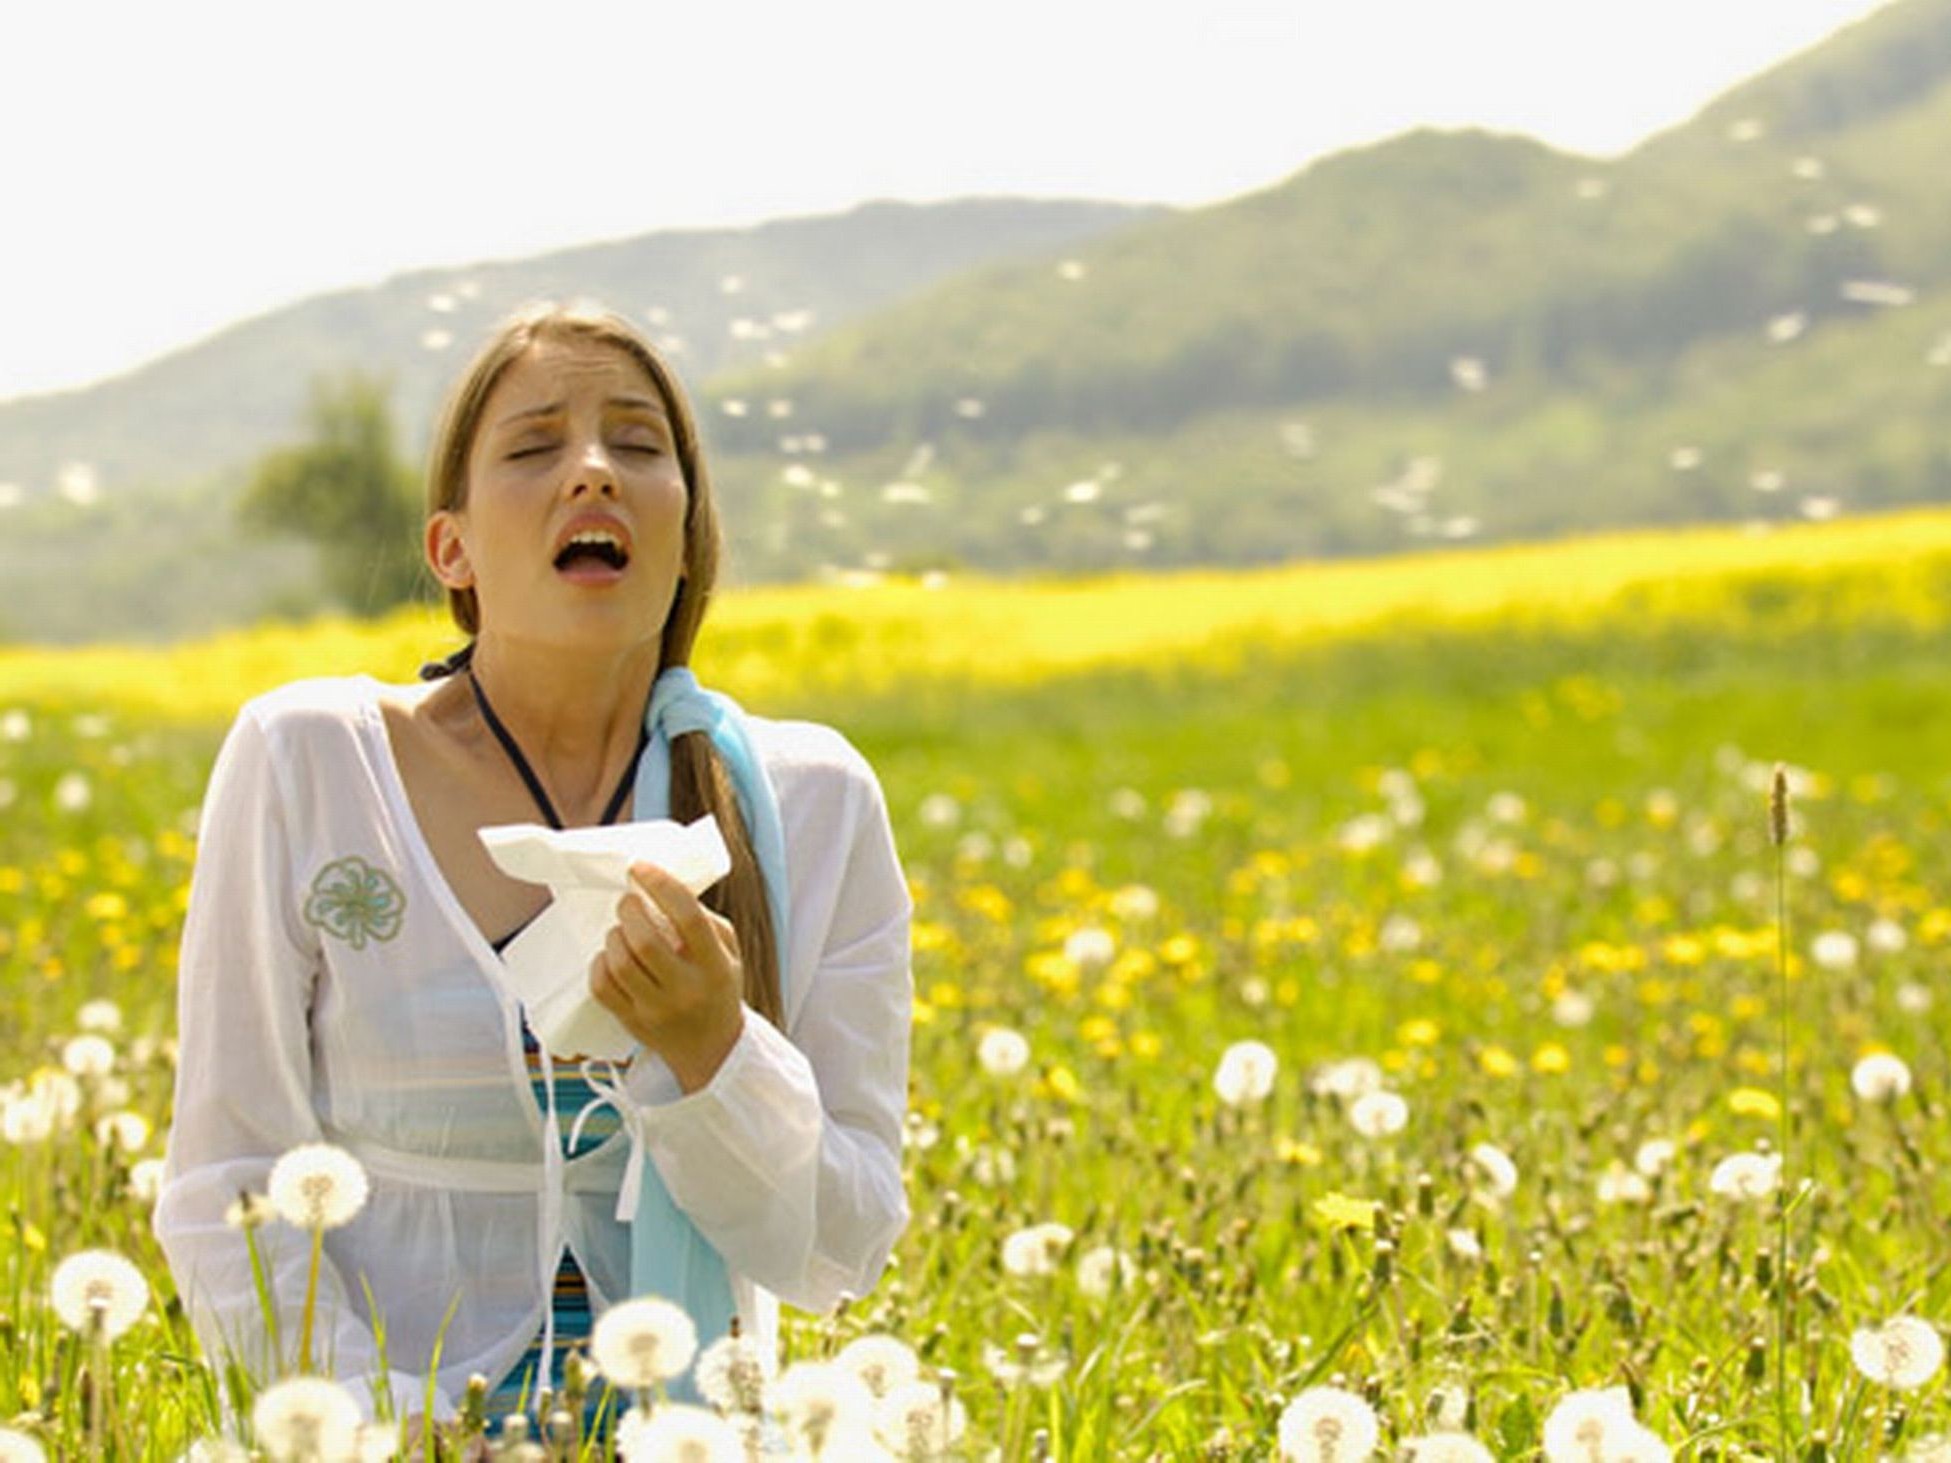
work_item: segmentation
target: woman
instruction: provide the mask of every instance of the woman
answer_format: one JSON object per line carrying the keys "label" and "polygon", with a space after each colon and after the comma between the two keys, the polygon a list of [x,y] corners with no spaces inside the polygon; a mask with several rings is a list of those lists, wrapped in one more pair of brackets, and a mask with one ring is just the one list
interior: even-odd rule
{"label": "woman", "polygon": [[[470,1374],[487,1376],[502,1403],[560,1373],[561,1350],[609,1303],[649,1288],[683,1300],[707,1342],[732,1322],[770,1348],[778,1299],[815,1312],[872,1286],[908,1216],[899,1169],[911,995],[908,898],[875,775],[841,735],[815,724],[750,717],[698,688],[686,668],[715,580],[720,535],[692,412],[668,367],[626,321],[592,308],[537,306],[505,322],[455,385],[431,452],[426,553],[468,643],[427,687],[388,686],[365,676],[298,682],[250,702],[230,732],[212,775],[182,946],[176,1111],[156,1229],[207,1350],[237,1352],[261,1379],[274,1373],[244,1238],[224,1216],[288,1148],[323,1139],[357,1155],[373,1183],[362,1212],[325,1236],[320,1348],[341,1380],[371,1376],[401,1418],[424,1414],[430,1376],[435,1421],[453,1416]],[[638,1045],[604,1115],[568,1140],[587,1097],[569,1053],[538,1051],[500,960],[548,896],[499,872],[476,835],[485,826],[546,820],[563,827],[711,812],[724,832],[734,871],[700,901],[656,868],[640,864],[587,982]],[[288,1354],[305,1288],[307,1237],[278,1225],[263,1231]]]}

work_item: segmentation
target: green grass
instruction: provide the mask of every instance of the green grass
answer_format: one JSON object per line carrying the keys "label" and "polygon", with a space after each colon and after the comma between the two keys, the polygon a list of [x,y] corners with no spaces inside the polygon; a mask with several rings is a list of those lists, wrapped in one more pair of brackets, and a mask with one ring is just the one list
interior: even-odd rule
{"label": "green grass", "polygon": [[[1775,1456],[1776,1209],[1709,1193],[1715,1162],[1777,1136],[1776,1121],[1729,1106],[1736,1089],[1777,1090],[1780,1007],[1773,940],[1773,856],[1755,774],[1781,758],[1818,776],[1796,807],[1788,1177],[1818,1185],[1792,1219],[1788,1376],[1809,1391],[1790,1419],[1794,1457],[1821,1431],[1834,1458],[1871,1458],[1871,1418],[1902,1425],[1902,1442],[1951,1425],[1942,1372],[1919,1392],[1883,1399],[1850,1366],[1849,1333],[1903,1312],[1939,1321],[1951,1310],[1942,968],[1951,917],[1943,888],[1951,773],[1937,746],[1951,691],[1931,634],[1817,613],[1805,603],[1743,614],[1738,631],[1638,614],[1559,631],[1495,627],[1244,653],[1223,675],[1180,661],[1004,689],[758,706],[834,721],[881,773],[917,898],[912,1224],[887,1279],[839,1320],[796,1324],[788,1347],[802,1357],[859,1332],[891,1330],[955,1373],[972,1418],[968,1456],[1025,1456],[1042,1428],[1056,1457],[1269,1458],[1282,1401],[1329,1379],[1372,1398],[1391,1444],[1421,1431],[1435,1386],[1468,1386],[1472,1429],[1500,1458],[1534,1457],[1542,1419],[1569,1386],[1630,1385],[1642,1419],[1690,1458]],[[68,712],[30,707],[31,734],[0,744],[0,775],[15,791],[0,831],[0,1081],[54,1061],[84,999],[119,1001],[129,1104],[163,1129],[170,1081],[165,1054],[133,1050],[171,1030],[170,958],[189,861],[184,834],[220,730],[112,721],[83,737]],[[79,1132],[40,1146],[0,1146],[0,1191],[17,1219],[0,1233],[0,1418],[27,1411],[67,1450],[82,1436],[78,1351],[43,1304],[51,1264],[96,1243],[136,1257],[164,1304],[114,1352],[126,1457],[171,1457],[213,1417],[214,1383],[197,1367],[123,1160]],[[1309,1080],[1327,1061],[1377,1059],[1411,1114],[1394,1140],[1365,1140]],[[1216,1098],[1210,1076],[1229,1043],[1266,1041],[1282,1064],[1270,1099],[1237,1112]],[[1648,1204],[1600,1204],[1598,1177],[1654,1136],[1680,1145]],[[1878,1044],[1909,1062],[1917,1090],[1886,1111],[1850,1093],[1851,1064]],[[1067,1364],[1047,1391],[1001,1385],[984,1356],[1030,1332]],[[1355,819],[1387,812],[1385,769],[1412,772],[1423,817],[1361,852],[1340,836]],[[1006,1274],[1004,1238],[1046,1220],[1076,1233],[1055,1275]],[[1136,1265],[1129,1290],[1093,1300],[1078,1288],[1075,1259],[1114,1244]],[[1009,1080],[982,1071],[975,1044],[995,1024],[1029,1038],[1031,1067]],[[1485,1141],[1511,1154],[1519,1187],[1495,1204],[1469,1178],[1468,1150]],[[1119,953],[1107,969],[1080,969],[1061,955],[1066,935],[1088,925],[1111,931]],[[1327,1228],[1315,1206],[1331,1193],[1381,1201],[1375,1231]],[[1803,958],[1824,929],[1863,941],[1855,966],[1828,970]],[[92,780],[85,812],[52,806],[55,779],[78,768]],[[1211,802],[1196,828],[1166,831],[1173,797],[1195,789]],[[1115,891],[1139,883],[1157,892],[1156,915],[1114,912]],[[1561,1026],[1552,1009],[1565,990],[1590,998],[1590,1024]],[[1871,947],[1877,919],[1906,932],[1903,950]],[[1906,1011],[1907,987],[1938,994],[1930,1014]],[[1470,1230],[1483,1257],[1456,1254],[1454,1230]]]}

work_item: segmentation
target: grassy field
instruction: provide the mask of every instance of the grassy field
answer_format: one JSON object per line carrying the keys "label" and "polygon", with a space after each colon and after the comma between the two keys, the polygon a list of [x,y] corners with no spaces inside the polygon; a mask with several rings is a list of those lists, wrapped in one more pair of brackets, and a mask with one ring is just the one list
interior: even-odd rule
{"label": "grassy field", "polygon": [[[1628,1387],[1639,1419],[1685,1459],[1916,1457],[1951,1421],[1942,1368],[1913,1390],[1877,1384],[1851,1360],[1851,1336],[1903,1315],[1941,1324],[1951,1307],[1944,961],[1951,934],[1947,857],[1951,517],[1872,520],[1757,538],[1704,533],[1241,576],[1042,586],[903,586],[729,599],[700,670],[761,712],[832,720],[880,771],[917,901],[914,1102],[907,1163],[915,1220],[883,1285],[838,1320],[804,1320],[788,1338],[799,1358],[886,1331],[955,1375],[971,1457],[1266,1459],[1283,1405],[1317,1384],[1362,1393],[1380,1416],[1385,1457],[1449,1421],[1503,1459],[1538,1457],[1543,1420],[1571,1388]],[[115,1066],[45,1138],[1,1142],[0,1413],[62,1455],[82,1453],[92,1389],[129,1457],[172,1458],[215,1423],[216,1383],[197,1361],[148,1228],[144,1188],[167,1121],[173,954],[190,865],[192,814],[224,721],[243,695],[295,675],[362,668],[397,676],[453,642],[434,621],[411,616],[384,626],[272,630],[176,651],[0,655],[0,1082],[53,1084],[90,1000],[116,1002]],[[45,1303],[53,1265],[90,1245],[133,1257],[157,1299],[102,1367]],[[1265,1097],[1228,1102],[1214,1084],[1229,1046],[1264,1042],[1279,1064]],[[1716,1191],[1722,1160],[1787,1148],[1779,1188],[1748,1200]],[[1915,1084],[1893,1101],[1859,1096],[1851,1073],[1872,1052],[1900,1057]],[[1763,795],[1776,760],[1792,766],[1793,836],[1772,846]],[[999,1028],[1026,1039],[1021,1071],[992,1073],[978,1053]],[[131,1147],[97,1133],[99,1117],[127,1110],[147,1124]],[[30,1105],[25,1084],[0,1100],[0,1119]]]}

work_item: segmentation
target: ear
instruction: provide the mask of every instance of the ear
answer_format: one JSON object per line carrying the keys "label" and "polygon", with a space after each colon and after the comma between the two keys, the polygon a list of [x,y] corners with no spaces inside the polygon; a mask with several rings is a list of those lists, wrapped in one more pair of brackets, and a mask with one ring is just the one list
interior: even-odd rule
{"label": "ear", "polygon": [[446,589],[455,590],[473,587],[474,578],[462,532],[462,518],[456,510],[442,509],[429,516],[426,524],[424,549],[427,561],[435,577]]}

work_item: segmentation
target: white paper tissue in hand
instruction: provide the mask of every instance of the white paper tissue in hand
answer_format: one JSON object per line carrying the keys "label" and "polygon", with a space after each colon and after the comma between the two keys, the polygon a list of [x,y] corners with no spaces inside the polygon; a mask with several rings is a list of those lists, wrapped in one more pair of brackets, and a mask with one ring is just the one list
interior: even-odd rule
{"label": "white paper tissue in hand", "polygon": [[[539,1041],[554,1055],[624,1060],[637,1044],[615,1016],[592,997],[588,982],[590,966],[617,920],[616,906],[629,885],[628,868],[638,862],[654,864],[670,873],[696,896],[730,872],[730,858],[714,817],[709,814],[688,825],[662,819],[558,831],[535,824],[506,825],[479,829],[479,836],[496,864],[513,878],[550,887],[554,901],[506,947],[502,957],[507,979]],[[663,920],[653,905],[652,919]]]}

